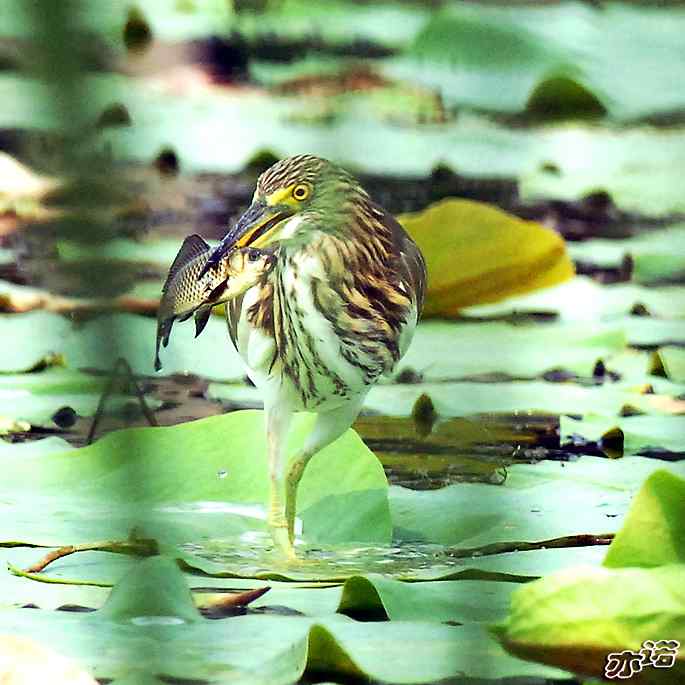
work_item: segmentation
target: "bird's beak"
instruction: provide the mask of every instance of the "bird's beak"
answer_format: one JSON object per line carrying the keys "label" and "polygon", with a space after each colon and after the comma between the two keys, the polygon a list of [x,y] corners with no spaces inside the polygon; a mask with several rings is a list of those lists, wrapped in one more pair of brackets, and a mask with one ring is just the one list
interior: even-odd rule
{"label": "bird's beak", "polygon": [[226,235],[221,242],[210,254],[200,276],[204,275],[209,269],[219,263],[222,258],[232,249],[248,246],[260,247],[268,244],[271,239],[277,234],[276,226],[293,215],[294,209],[286,204],[269,205],[263,201],[255,201],[240,218],[234,227]]}
{"label": "bird's beak", "polygon": [[243,247],[247,246],[260,247],[267,244],[275,233],[274,228],[282,221],[293,215],[293,208],[285,204],[269,205],[262,201],[258,201],[253,203],[240,218],[235,226],[223,240],[231,239],[235,247]]}

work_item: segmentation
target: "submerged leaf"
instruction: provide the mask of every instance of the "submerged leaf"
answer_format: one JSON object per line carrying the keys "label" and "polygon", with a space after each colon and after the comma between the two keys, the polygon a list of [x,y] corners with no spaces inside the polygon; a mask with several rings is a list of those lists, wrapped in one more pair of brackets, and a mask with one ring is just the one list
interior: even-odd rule
{"label": "submerged leaf", "polygon": [[424,316],[455,316],[464,307],[498,301],[503,298],[559,283],[572,277],[575,271],[566,251],[564,241],[557,233],[534,222],[523,221],[487,204],[466,200],[448,199],[432,205],[424,211],[397,217],[420,247],[426,260],[428,273],[428,287]]}

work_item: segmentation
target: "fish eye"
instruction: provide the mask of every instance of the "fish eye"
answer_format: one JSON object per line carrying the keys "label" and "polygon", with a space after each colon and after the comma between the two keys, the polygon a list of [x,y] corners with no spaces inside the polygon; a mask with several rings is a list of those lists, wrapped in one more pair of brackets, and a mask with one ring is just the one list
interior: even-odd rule
{"label": "fish eye", "polygon": [[253,262],[258,261],[259,257],[260,259],[261,254],[258,250],[253,249],[249,250],[247,255],[248,261]]}
{"label": "fish eye", "polygon": [[306,184],[298,184],[293,188],[292,193],[293,198],[299,201],[303,201],[309,197],[311,191],[310,187]]}

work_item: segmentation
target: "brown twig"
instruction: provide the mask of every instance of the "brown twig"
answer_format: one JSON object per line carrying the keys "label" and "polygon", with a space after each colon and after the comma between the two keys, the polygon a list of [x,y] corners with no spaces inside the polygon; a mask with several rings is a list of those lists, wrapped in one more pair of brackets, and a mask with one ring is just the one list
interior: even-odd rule
{"label": "brown twig", "polygon": [[60,578],[39,573],[32,573],[18,568],[9,563],[6,568],[14,575],[38,582],[50,584],[71,585],[99,587],[111,588],[113,583],[105,583],[97,581],[87,581],[81,580]]}
{"label": "brown twig", "polygon": [[89,551],[103,551],[140,556],[151,556],[158,553],[157,541],[150,539],[137,539],[132,541],[108,541],[75,545],[69,545],[61,547],[46,554],[40,561],[24,570],[25,573],[40,573],[51,563],[56,560],[78,552]]}
{"label": "brown twig", "polygon": [[468,548],[448,548],[443,554],[452,558],[468,558],[520,551],[528,551],[552,548],[565,548],[604,545],[610,544],[614,537],[614,533],[607,533],[598,535],[584,534],[560,537],[536,542],[527,542],[523,541],[495,543],[480,547]]}
{"label": "brown twig", "polygon": [[198,607],[199,611],[207,618],[222,618],[240,613],[241,609],[256,600],[270,590],[270,585],[264,587],[236,593],[229,593],[222,597],[207,604]]}

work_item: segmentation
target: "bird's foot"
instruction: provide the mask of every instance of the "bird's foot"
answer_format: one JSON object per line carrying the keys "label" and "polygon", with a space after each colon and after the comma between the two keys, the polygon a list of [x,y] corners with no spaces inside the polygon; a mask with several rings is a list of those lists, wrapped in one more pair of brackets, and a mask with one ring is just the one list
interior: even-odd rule
{"label": "bird's foot", "polygon": [[314,564],[314,560],[297,555],[294,546],[294,536],[291,532],[284,516],[275,514],[268,517],[268,523],[269,529],[274,545],[274,549],[285,562],[287,566],[300,568]]}

